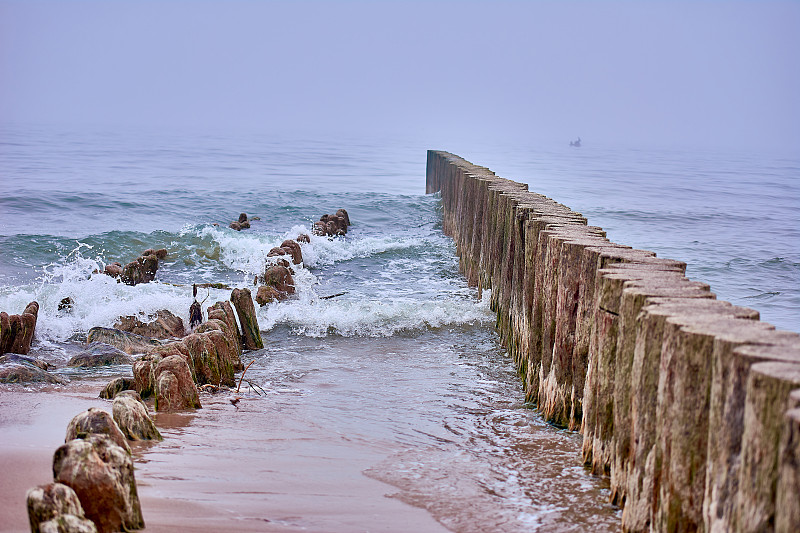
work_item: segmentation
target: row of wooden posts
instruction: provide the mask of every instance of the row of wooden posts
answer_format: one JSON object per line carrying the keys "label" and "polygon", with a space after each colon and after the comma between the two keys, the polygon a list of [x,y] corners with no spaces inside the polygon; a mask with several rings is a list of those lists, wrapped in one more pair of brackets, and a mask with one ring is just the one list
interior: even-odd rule
{"label": "row of wooden posts", "polygon": [[550,422],[583,433],[583,461],[594,473],[610,476],[612,502],[622,507],[624,531],[800,531],[800,334],[778,330],[759,319],[759,312],[716,299],[707,284],[686,279],[684,262],[656,257],[654,253],[611,242],[601,228],[588,225],[584,216],[551,199],[448,152],[428,151],[426,190],[441,195],[444,232],[454,238],[463,272],[471,285],[491,290],[491,306],[497,315],[497,328],[518,369],[528,401]]}

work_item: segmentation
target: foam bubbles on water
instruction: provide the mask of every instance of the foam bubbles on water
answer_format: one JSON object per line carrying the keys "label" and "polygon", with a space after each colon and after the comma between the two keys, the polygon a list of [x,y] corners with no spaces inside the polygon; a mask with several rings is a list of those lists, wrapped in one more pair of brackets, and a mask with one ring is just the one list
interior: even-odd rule
{"label": "foam bubbles on water", "polygon": [[210,226],[205,226],[200,231],[200,236],[208,237],[218,244],[220,249],[219,258],[227,267],[235,270],[253,273],[262,268],[268,252],[273,246],[277,246],[281,243],[268,235],[249,232],[235,232],[231,230]]}
{"label": "foam bubbles on water", "polygon": [[307,257],[304,249],[304,259],[308,266],[315,267],[331,265],[337,262],[347,261],[356,258],[365,258],[388,252],[413,248],[422,245],[418,237],[402,237],[391,235],[385,236],[371,236],[355,239],[329,239],[325,237],[311,236],[311,245]]}
{"label": "foam bubbles on water", "polygon": [[[0,295],[0,309],[19,313],[29,301],[36,300],[40,306],[36,330],[36,341],[47,347],[53,343],[65,342],[76,335],[82,335],[95,326],[112,327],[120,316],[135,315],[145,318],[159,310],[166,309],[188,321],[188,308],[192,300],[191,291],[183,287],[156,282],[134,286],[128,286],[106,275],[92,272],[103,269],[104,265],[100,259],[91,257],[91,246],[80,245],[60,261],[45,267],[37,283],[22,288],[5,288]],[[72,310],[59,310],[59,303],[66,298],[72,299]],[[220,291],[221,298],[227,299],[226,291]]]}
{"label": "foam bubbles on water", "polygon": [[356,258],[365,258],[392,251],[408,249],[428,244],[415,236],[403,237],[392,235],[335,238],[313,235],[307,227],[296,225],[284,234],[276,235],[244,231],[240,232],[214,226],[203,226],[197,231],[201,237],[212,239],[219,247],[219,259],[229,268],[250,273],[261,272],[269,250],[280,245],[285,239],[296,239],[299,234],[309,235],[310,244],[301,243],[304,265],[310,268],[326,266]]}
{"label": "foam bubbles on water", "polygon": [[[261,329],[267,331],[279,326],[288,326],[296,334],[314,337],[330,335],[382,337],[434,328],[491,323],[487,291],[480,301],[455,272],[455,262],[448,241],[429,235],[357,235],[333,238],[310,235],[310,243],[301,243],[304,264],[293,266],[297,294],[290,299],[256,308]],[[82,242],[59,260],[45,267],[35,282],[26,286],[0,288],[0,309],[13,313],[21,312],[29,301],[39,301],[40,311],[35,341],[44,347],[82,337],[92,326],[112,327],[119,317],[133,315],[145,321],[158,310],[166,309],[188,322],[188,308],[192,301],[191,282],[222,282],[234,287],[248,287],[255,297],[254,277],[264,271],[265,265],[277,259],[266,257],[270,249],[303,233],[310,234],[306,227],[297,225],[282,234],[247,231],[239,232],[211,225],[185,226],[170,245],[168,258],[160,267],[155,282],[129,286],[101,273],[107,260],[104,252]],[[204,300],[204,309],[215,302],[231,298],[229,290],[203,289],[197,299]],[[72,310],[58,310],[59,304],[66,297],[73,301]],[[329,299],[320,297],[340,292],[345,294]]]}
{"label": "foam bubbles on water", "polygon": [[430,299],[394,298],[389,300],[362,298],[355,295],[323,301],[317,297],[301,298],[287,302],[270,304],[259,310],[258,317],[262,329],[269,330],[278,325],[288,325],[295,333],[315,337],[322,337],[329,335],[382,337],[417,330],[467,324],[490,324],[492,319],[486,300],[444,299],[434,300]]}
{"label": "foam bubbles on water", "polygon": [[[389,259],[385,254],[399,251],[435,248],[438,243],[428,242],[416,236],[399,236],[395,235],[334,238],[311,235],[306,227],[294,226],[282,235],[231,231],[226,228],[207,226],[199,230],[200,235],[214,241],[219,247],[219,259],[229,268],[243,272],[248,279],[264,270],[269,250],[287,239],[293,239],[303,233],[309,235],[310,243],[302,243],[303,265],[294,266],[297,295],[288,301],[271,303],[257,310],[261,330],[270,330],[280,325],[288,326],[297,334],[320,337],[332,334],[346,336],[390,336],[400,332],[467,324],[490,324],[492,319],[488,307],[488,294],[478,301],[471,290],[464,291],[463,280],[454,283],[454,277],[431,280],[429,275],[441,268],[439,259],[414,255],[414,259]],[[329,300],[320,297],[316,290],[320,283],[319,268],[329,267],[328,279],[337,277],[337,267],[355,259],[372,259],[367,269],[375,269],[375,275],[365,279],[348,280],[346,294]],[[407,273],[417,269],[419,279],[410,279]],[[410,287],[417,283],[421,288],[415,290]]]}

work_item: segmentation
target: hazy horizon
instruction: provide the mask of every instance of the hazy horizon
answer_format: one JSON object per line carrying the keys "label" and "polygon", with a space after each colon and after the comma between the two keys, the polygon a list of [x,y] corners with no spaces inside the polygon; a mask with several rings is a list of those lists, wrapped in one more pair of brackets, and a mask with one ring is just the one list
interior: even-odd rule
{"label": "hazy horizon", "polygon": [[459,140],[526,143],[563,143],[580,136],[585,142],[779,151],[796,154],[800,139],[800,2],[354,2],[212,2],[208,1],[116,2],[0,0],[0,124],[53,124],[75,128],[145,129],[155,131],[237,132],[316,137],[328,135],[393,136],[417,139],[439,149]]}

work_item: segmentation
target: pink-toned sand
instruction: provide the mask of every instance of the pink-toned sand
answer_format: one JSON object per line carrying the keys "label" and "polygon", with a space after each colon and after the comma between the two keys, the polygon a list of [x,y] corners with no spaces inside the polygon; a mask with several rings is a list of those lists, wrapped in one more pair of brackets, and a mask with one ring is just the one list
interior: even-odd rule
{"label": "pink-toned sand", "polygon": [[[309,532],[399,531],[447,531],[426,512],[389,497],[394,489],[361,473],[383,456],[378,445],[351,446],[346,436],[330,435],[326,438],[313,438],[313,433],[325,434],[325,427],[307,428],[309,418],[278,422],[267,401],[246,397],[234,408],[226,395],[202,396],[205,408],[193,413],[159,414],[154,418],[165,439],[159,443],[132,443],[137,483],[147,531],[304,531]],[[67,424],[74,415],[94,405],[110,411],[110,403],[96,397],[104,382],[84,381],[77,385],[31,391],[3,386],[0,397],[0,531],[29,531],[24,495],[30,487],[51,482],[53,452],[63,443]],[[266,424],[281,426],[266,439],[259,438],[259,432],[248,431]]]}

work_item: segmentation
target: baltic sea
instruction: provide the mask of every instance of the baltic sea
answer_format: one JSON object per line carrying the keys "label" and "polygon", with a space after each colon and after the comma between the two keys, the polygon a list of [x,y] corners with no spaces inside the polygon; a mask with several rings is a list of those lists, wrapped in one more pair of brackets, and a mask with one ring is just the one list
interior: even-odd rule
{"label": "baltic sea", "polygon": [[[190,415],[156,415],[166,442],[134,449],[147,530],[171,529],[224,506],[215,527],[238,529],[353,531],[354,525],[401,532],[412,515],[423,531],[444,527],[456,531],[551,531],[616,530],[619,512],[607,504],[606,481],[588,475],[579,463],[579,436],[548,426],[526,405],[514,367],[496,338],[486,296],[481,301],[459,273],[454,245],[442,232],[437,197],[424,194],[426,148],[446,149],[583,213],[592,225],[603,226],[611,240],[687,262],[689,278],[710,283],[718,298],[759,310],[763,319],[781,329],[800,331],[800,158],[771,155],[585,145],[578,149],[561,142],[542,146],[480,145],[426,146],[409,139],[371,138],[282,139],[276,136],[169,135],[164,133],[96,132],[7,127],[0,132],[0,310],[18,314],[31,299],[41,305],[32,354],[55,364],[71,384],[55,390],[76,405],[96,394],[109,375],[63,368],[92,326],[111,326],[122,315],[148,315],[165,308],[187,320],[192,283],[223,283],[233,287],[251,286],[270,248],[309,230],[320,215],[345,207],[354,225],[344,238],[313,237],[303,249],[305,265],[296,272],[297,298],[257,309],[266,349],[243,356],[256,361],[249,375],[264,391],[249,390],[238,409],[216,398],[203,398],[206,408]],[[0,452],[27,446],[44,458],[56,448],[72,411],[52,427],[24,423],[12,415],[0,416]],[[147,248],[167,248],[155,282],[131,287],[92,272],[115,260],[125,264]],[[30,386],[24,394],[5,385],[0,391],[0,409],[42,405],[61,413],[45,391]],[[237,233],[226,226],[242,212],[261,219]],[[25,516],[21,499],[17,508],[2,511],[11,531]],[[226,290],[207,289],[204,307],[230,296]],[[74,301],[71,313],[57,308],[66,296]],[[19,499],[18,488],[3,487],[3,496]]]}

